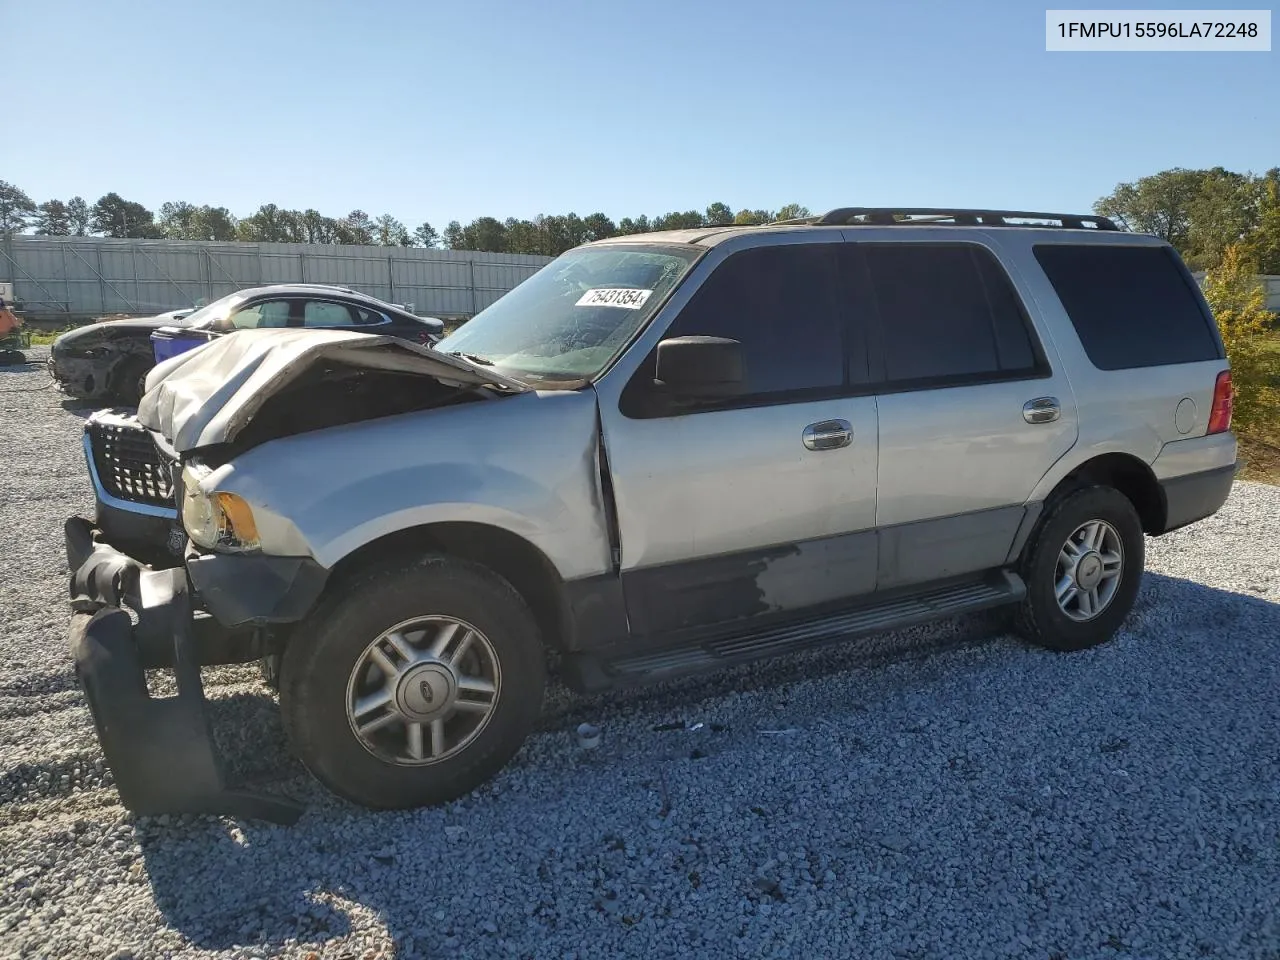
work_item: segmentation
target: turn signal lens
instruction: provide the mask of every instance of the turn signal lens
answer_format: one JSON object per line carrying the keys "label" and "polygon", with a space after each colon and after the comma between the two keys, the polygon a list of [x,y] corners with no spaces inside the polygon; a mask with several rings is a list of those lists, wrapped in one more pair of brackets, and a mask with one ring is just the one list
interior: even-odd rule
{"label": "turn signal lens", "polygon": [[239,550],[257,550],[260,546],[260,540],[251,508],[242,498],[232,493],[218,492],[215,496],[220,512],[220,544]]}

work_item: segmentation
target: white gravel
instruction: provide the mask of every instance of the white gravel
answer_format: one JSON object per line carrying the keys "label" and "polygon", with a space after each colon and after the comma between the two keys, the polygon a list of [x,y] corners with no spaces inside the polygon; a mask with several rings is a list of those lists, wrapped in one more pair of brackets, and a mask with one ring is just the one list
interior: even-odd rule
{"label": "white gravel", "polygon": [[[1149,544],[1149,574],[1128,628],[1110,646],[1058,657],[996,634],[994,617],[946,623],[655,690],[580,701],[553,692],[543,729],[496,782],[449,808],[375,815],[333,800],[302,776],[285,751],[272,700],[251,667],[206,672],[220,734],[239,775],[306,799],[310,811],[294,829],[208,818],[133,818],[119,806],[70,667],[61,520],[92,505],[79,450],[80,417],[50,391],[17,394],[44,381],[35,369],[0,372],[0,920],[0,955],[28,957],[574,957],[633,956],[1277,958],[1280,943],[1280,488],[1240,483],[1218,517]],[[576,727],[586,720],[602,728],[599,748],[581,750]]]}

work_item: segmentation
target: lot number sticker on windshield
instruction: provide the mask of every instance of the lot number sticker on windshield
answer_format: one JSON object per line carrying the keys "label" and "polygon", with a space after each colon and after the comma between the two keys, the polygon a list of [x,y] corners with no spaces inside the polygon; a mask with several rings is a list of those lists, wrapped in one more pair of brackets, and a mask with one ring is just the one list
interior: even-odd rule
{"label": "lot number sticker on windshield", "polygon": [[653,291],[648,289],[626,288],[595,288],[586,291],[576,303],[577,306],[609,306],[630,309],[638,309],[643,306]]}

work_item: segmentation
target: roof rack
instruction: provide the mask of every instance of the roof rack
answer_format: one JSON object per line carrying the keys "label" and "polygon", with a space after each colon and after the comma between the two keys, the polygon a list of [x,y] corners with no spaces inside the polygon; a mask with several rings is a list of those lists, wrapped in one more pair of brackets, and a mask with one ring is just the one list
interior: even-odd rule
{"label": "roof rack", "polygon": [[829,226],[930,224],[936,225],[1016,227],[1058,227],[1072,229],[1092,229],[1114,231],[1121,229],[1106,216],[999,210],[928,208],[845,207],[832,210],[824,215],[802,221],[817,225]]}

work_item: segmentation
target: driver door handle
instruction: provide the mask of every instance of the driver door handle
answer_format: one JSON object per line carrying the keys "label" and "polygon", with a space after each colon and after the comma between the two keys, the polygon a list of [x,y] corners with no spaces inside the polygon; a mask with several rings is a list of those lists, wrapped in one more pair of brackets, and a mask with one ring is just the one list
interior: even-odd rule
{"label": "driver door handle", "polygon": [[851,444],[853,436],[852,426],[847,420],[835,419],[811,424],[805,427],[802,436],[804,446],[809,450],[820,451],[842,448]]}

